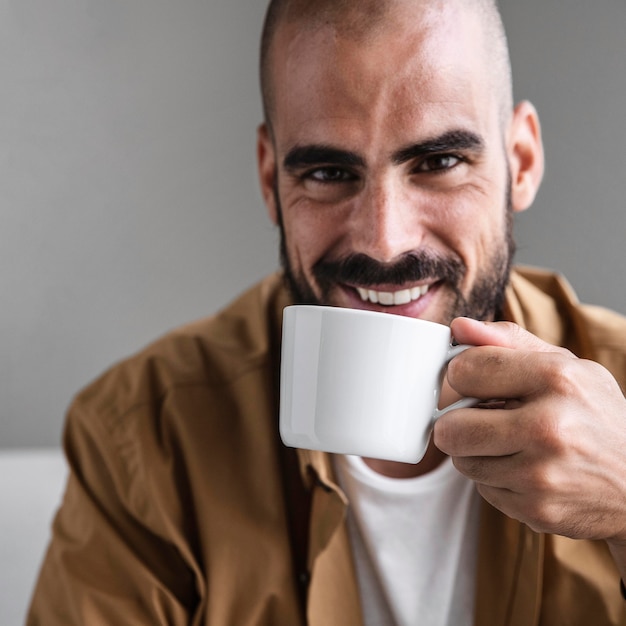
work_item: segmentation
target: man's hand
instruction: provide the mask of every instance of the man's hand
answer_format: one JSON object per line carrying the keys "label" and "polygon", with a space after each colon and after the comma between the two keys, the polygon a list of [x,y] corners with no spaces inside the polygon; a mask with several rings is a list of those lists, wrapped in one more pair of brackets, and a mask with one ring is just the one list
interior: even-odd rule
{"label": "man's hand", "polygon": [[618,384],[608,371],[595,362],[579,359],[567,350],[551,346],[511,323],[484,323],[459,317],[452,324],[453,334],[457,341],[475,346],[453,359],[448,368],[448,382],[457,393],[490,401],[481,408],[459,409],[442,416],[435,425],[434,442],[439,449],[451,456],[457,469],[475,482],[481,495],[502,512],[527,524],[534,530],[581,539],[606,539],[626,579],[626,400]]}

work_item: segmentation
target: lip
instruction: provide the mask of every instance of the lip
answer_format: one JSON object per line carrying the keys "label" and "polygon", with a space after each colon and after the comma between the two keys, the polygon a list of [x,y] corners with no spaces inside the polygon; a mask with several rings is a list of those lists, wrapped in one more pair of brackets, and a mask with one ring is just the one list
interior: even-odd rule
{"label": "lip", "polygon": [[[428,292],[416,300],[405,304],[389,305],[376,304],[362,299],[357,290],[357,286],[347,285],[340,285],[341,290],[347,300],[347,304],[350,308],[382,312],[416,318],[423,317],[426,311],[442,285],[442,280],[429,285]],[[400,286],[396,285],[390,286],[382,285],[368,286],[366,287],[378,291],[394,292],[399,290],[423,285],[412,285],[406,286]]]}

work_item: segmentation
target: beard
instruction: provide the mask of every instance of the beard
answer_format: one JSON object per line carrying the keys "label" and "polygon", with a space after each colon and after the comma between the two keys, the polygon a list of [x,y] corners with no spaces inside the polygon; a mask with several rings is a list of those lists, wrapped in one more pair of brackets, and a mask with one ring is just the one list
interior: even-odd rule
{"label": "beard", "polygon": [[359,253],[351,254],[337,260],[321,259],[312,268],[312,273],[317,285],[320,296],[316,295],[313,287],[302,272],[296,273],[289,257],[280,201],[277,188],[274,189],[280,235],[280,258],[286,285],[295,304],[329,305],[333,287],[341,283],[372,286],[385,284],[398,285],[426,281],[438,281],[452,293],[451,301],[442,317],[436,321],[448,325],[455,317],[467,317],[484,321],[492,321],[501,317],[515,249],[509,176],[503,207],[506,215],[504,232],[500,241],[494,243],[494,248],[485,267],[481,268],[468,294],[464,295],[461,288],[467,271],[466,265],[458,255],[452,254],[444,256],[427,249],[417,250],[406,253],[395,263],[382,263],[364,254]]}

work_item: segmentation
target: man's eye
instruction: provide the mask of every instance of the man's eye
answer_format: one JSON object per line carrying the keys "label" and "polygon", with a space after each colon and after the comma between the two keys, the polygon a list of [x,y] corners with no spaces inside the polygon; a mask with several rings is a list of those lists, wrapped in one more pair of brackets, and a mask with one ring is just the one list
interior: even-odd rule
{"label": "man's eye", "polygon": [[416,172],[433,172],[449,170],[455,167],[462,162],[462,158],[455,155],[445,154],[437,155],[430,156],[421,161],[416,168]]}
{"label": "man's eye", "polygon": [[306,178],[307,178],[316,182],[325,183],[336,183],[354,180],[354,175],[342,168],[329,166],[330,167],[324,167],[313,170],[307,173]]}

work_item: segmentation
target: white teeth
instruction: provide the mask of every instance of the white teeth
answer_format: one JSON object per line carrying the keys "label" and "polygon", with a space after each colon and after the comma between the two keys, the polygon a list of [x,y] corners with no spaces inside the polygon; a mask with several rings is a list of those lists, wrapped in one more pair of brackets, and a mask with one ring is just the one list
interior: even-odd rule
{"label": "white teeth", "polygon": [[378,300],[380,304],[388,306],[388,305],[392,305],[394,302],[394,293],[388,292],[379,292],[378,296]]}
{"label": "white teeth", "polygon": [[366,302],[368,301],[375,304],[379,303],[386,306],[407,304],[418,299],[427,293],[429,289],[429,285],[424,285],[409,289],[405,289],[394,292],[382,292],[360,288],[356,288],[362,300]]}
{"label": "white teeth", "polygon": [[407,289],[393,293],[393,303],[396,305],[408,304],[411,300],[411,291]]}

